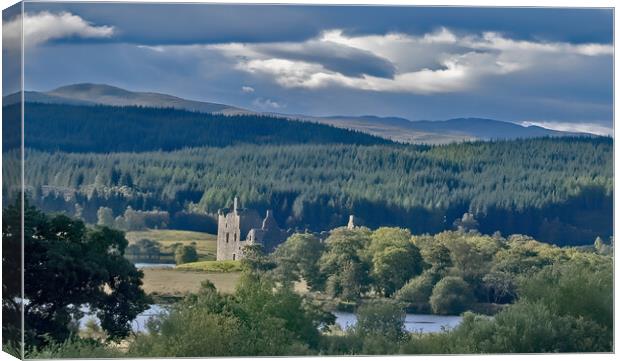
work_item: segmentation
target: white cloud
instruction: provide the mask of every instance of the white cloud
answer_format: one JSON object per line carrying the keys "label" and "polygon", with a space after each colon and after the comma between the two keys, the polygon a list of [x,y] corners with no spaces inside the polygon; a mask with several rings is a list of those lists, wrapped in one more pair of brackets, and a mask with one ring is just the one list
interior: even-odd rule
{"label": "white cloud", "polygon": [[504,51],[537,52],[550,53],[558,53],[573,54],[589,56],[613,55],[613,46],[611,45],[590,43],[586,44],[576,44],[553,42],[543,42],[519,41],[507,38],[496,32],[484,32],[481,38],[469,36],[463,39],[463,44],[475,49],[486,49]]}
{"label": "white cloud", "polygon": [[158,46],[142,45],[137,45],[137,47],[141,49],[145,49],[160,53],[162,53],[166,51],[166,47],[162,46]]}
{"label": "white cloud", "polygon": [[203,55],[214,51],[230,59],[236,69],[259,77],[264,81],[271,81],[285,88],[319,89],[329,87],[340,87],[372,91],[423,94],[445,93],[471,91],[495,78],[508,74],[522,72],[566,74],[578,73],[592,57],[613,56],[613,46],[605,44],[573,44],[569,43],[515,40],[496,32],[486,32],[479,34],[457,34],[443,27],[431,32],[417,36],[400,33],[391,33],[379,35],[346,35],[342,30],[336,29],[325,31],[315,38],[300,42],[236,43],[158,47],[178,51],[189,51]]}
{"label": "white cloud", "polygon": [[539,126],[545,128],[554,130],[570,132],[574,132],[589,133],[598,135],[611,136],[613,135],[613,128],[599,124],[593,123],[576,123],[553,121],[524,121],[520,123],[525,126]]}
{"label": "white cloud", "polygon": [[332,75],[338,75],[335,73],[326,73],[321,65],[300,61],[295,61],[284,59],[273,58],[271,59],[256,59],[247,61],[243,61],[237,64],[238,69],[252,73],[259,74],[265,74],[270,76],[274,76],[275,81],[281,85],[288,88],[300,87],[313,88],[320,87],[323,81]]}
{"label": "white cloud", "polygon": [[249,86],[242,86],[241,89],[242,92],[247,94],[248,93],[254,93],[255,91],[255,89],[253,87]]}
{"label": "white cloud", "polygon": [[458,39],[455,34],[454,34],[446,28],[442,26],[437,32],[429,33],[425,34],[422,38],[422,42],[429,43],[429,44],[436,43],[446,43],[451,44],[456,43]]}
{"label": "white cloud", "polygon": [[394,79],[375,77],[366,75],[361,78],[353,77],[348,77],[336,72],[326,70],[321,65],[299,61],[292,61],[285,59],[269,59],[265,60],[253,60],[239,64],[238,68],[252,73],[272,76],[278,84],[288,88],[304,88],[315,89],[333,85],[375,91],[397,91],[427,93],[431,93],[440,89],[447,89],[458,90],[460,85],[458,81],[466,75],[456,62],[447,63],[448,69],[436,71],[424,70],[413,73],[399,74]]}
{"label": "white cloud", "polygon": [[[342,31],[337,29],[323,32],[318,38],[299,43],[271,43],[272,48],[287,49],[274,56],[264,51],[266,44],[251,44],[229,43],[209,46],[236,60],[237,69],[260,76],[271,78],[278,84],[286,88],[304,88],[313,89],[336,86],[374,91],[425,94],[453,92],[471,90],[483,82],[485,78],[499,76],[550,63],[557,69],[562,69],[562,55],[584,57],[613,55],[613,46],[603,44],[586,44],[552,43],[514,40],[494,32],[486,32],[480,35],[457,35],[446,28],[441,28],[436,31],[418,36],[396,33],[381,35],[347,36]],[[342,46],[343,52],[356,49],[393,63],[396,70],[392,77],[381,77],[364,74],[360,76],[349,76],[322,63],[308,58],[285,56],[307,46],[316,47],[321,42],[330,44],[336,53],[339,48],[333,48],[333,43]]]}
{"label": "white cloud", "polygon": [[[46,11],[36,13],[25,13],[23,22],[24,38],[24,45],[27,47],[33,47],[51,40],[73,37],[86,38],[109,38],[114,34],[115,30],[113,26],[95,26],[78,16],[67,12],[54,13]],[[22,24],[21,17],[16,17],[3,25],[3,41],[6,47],[14,49],[20,47]]]}
{"label": "white cloud", "polygon": [[274,110],[281,109],[286,107],[286,105],[268,98],[256,98],[253,102],[252,104],[257,107],[261,109],[268,110]]}
{"label": "white cloud", "polygon": [[327,69],[320,64],[294,60],[276,58],[247,60],[242,59],[237,63],[237,68],[250,73],[272,77],[280,85],[287,88],[304,88],[315,89],[330,86],[341,86],[372,91],[405,92],[424,94],[465,90],[474,82],[476,77],[484,73],[497,74],[513,71],[515,67],[513,65],[496,62],[494,58],[488,54],[470,52],[465,54],[447,55],[438,60],[441,68],[433,70],[426,68],[410,72],[398,73],[392,78],[388,78],[365,75],[361,77],[351,77]]}

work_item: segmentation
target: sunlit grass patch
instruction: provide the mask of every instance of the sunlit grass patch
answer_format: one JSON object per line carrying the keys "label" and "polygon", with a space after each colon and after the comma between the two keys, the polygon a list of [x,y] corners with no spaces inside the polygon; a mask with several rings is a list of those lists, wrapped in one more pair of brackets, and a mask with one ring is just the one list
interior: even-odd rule
{"label": "sunlit grass patch", "polygon": [[173,245],[180,244],[187,246],[195,245],[199,258],[203,260],[214,260],[216,256],[216,243],[217,236],[209,233],[178,230],[158,230],[152,229],[141,231],[131,231],[126,233],[126,237],[130,244],[134,243],[141,239],[149,239],[159,243],[162,247],[162,252],[174,252]]}
{"label": "sunlit grass patch", "polygon": [[204,261],[188,263],[176,266],[176,270],[189,270],[194,271],[215,272],[222,273],[237,272],[241,271],[240,261],[226,260],[220,261]]}

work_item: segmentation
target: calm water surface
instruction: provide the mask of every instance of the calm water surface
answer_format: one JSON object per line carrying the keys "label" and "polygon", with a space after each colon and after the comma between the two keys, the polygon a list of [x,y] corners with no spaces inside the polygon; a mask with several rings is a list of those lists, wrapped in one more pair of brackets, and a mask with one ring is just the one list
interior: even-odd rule
{"label": "calm water surface", "polygon": [[[412,332],[431,333],[440,332],[444,329],[450,329],[459,325],[462,319],[460,316],[444,316],[416,314],[406,314],[405,327],[407,331]],[[146,324],[151,317],[167,312],[165,306],[154,304],[145,311],[139,315],[132,323],[132,329],[136,332],[146,332]],[[357,321],[356,315],[352,313],[336,311],[332,313],[336,316],[336,323],[344,330],[355,325]],[[87,320],[96,317],[92,315],[88,315],[80,320],[80,326],[83,328]]]}
{"label": "calm water surface", "polygon": [[[146,326],[149,319],[154,316],[167,312],[165,307],[157,304],[153,304],[146,310],[137,316],[135,320],[132,321],[132,330],[135,332],[147,332]],[[88,313],[88,309],[89,308],[85,307],[81,310],[87,313],[85,315],[80,321],[80,327],[82,330],[85,326],[88,320],[93,319],[99,324],[98,318],[94,315]]]}
{"label": "calm water surface", "polygon": [[176,265],[172,263],[134,263],[134,265],[137,269],[152,268],[175,268]]}
{"label": "calm water surface", "polygon": [[[421,314],[406,314],[405,323],[405,329],[409,332],[431,333],[440,332],[444,329],[451,329],[459,325],[462,319],[460,316],[445,316]],[[337,312],[332,312],[336,317],[336,323],[344,330],[355,325],[357,321],[357,317],[354,313],[342,312],[335,311]]]}

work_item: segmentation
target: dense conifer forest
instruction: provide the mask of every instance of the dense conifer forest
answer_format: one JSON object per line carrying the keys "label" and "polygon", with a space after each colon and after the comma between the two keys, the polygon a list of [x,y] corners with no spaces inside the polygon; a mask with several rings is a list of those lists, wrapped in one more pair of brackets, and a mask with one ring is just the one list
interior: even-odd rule
{"label": "dense conifer forest", "polygon": [[[439,146],[398,144],[365,134],[313,123],[289,121],[271,117],[239,116],[231,117],[167,109],[131,107],[49,105],[28,103],[27,107],[25,179],[32,202],[46,211],[69,213],[94,224],[102,211],[112,218],[144,211],[144,217],[157,217],[155,226],[216,232],[214,218],[218,209],[230,206],[233,196],[239,196],[244,206],[262,211],[273,209],[280,226],[301,230],[323,231],[345,224],[350,213],[367,227],[396,226],[409,228],[414,234],[433,233],[457,227],[454,222],[468,212],[473,215],[482,233],[527,234],[544,241],[562,245],[591,244],[597,236],[610,237],[612,233],[613,143],[611,138],[576,137],[464,143]],[[8,180],[19,176],[10,170],[19,168],[6,165],[3,176]],[[5,153],[7,162],[17,158],[9,156],[15,150]],[[135,227],[154,225],[147,220]]]}
{"label": "dense conifer forest", "polygon": [[[25,107],[25,139],[26,147],[49,151],[61,150],[71,152],[114,152],[125,151],[136,152],[156,150],[173,150],[187,147],[206,146],[220,147],[246,143],[257,144],[330,144],[334,143],[351,144],[384,144],[392,142],[381,138],[362,133],[314,123],[294,121],[274,117],[250,115],[229,116],[203,113],[167,108],[150,108],[135,106],[120,107],[108,106],[79,106],[59,104],[27,103]],[[19,110],[19,103],[4,107],[5,116],[10,116]]]}

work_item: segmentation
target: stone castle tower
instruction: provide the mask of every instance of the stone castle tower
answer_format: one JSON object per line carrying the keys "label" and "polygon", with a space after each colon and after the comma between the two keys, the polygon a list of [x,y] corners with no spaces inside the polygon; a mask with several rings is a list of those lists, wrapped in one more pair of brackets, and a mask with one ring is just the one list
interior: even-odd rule
{"label": "stone castle tower", "polygon": [[237,197],[235,197],[232,210],[222,209],[218,211],[217,259],[218,260],[238,260],[243,258],[243,247],[247,245],[259,244],[264,247],[265,252],[270,252],[288,237],[288,233],[279,228],[271,210],[268,210],[265,218],[262,221],[257,211],[241,208]]}

